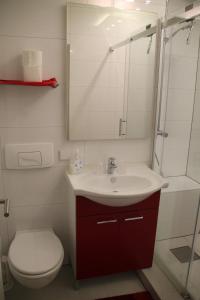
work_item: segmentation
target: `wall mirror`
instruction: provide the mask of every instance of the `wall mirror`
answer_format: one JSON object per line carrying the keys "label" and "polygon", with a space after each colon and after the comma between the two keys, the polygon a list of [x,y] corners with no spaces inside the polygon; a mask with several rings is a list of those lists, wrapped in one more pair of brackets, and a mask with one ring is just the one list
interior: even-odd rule
{"label": "wall mirror", "polygon": [[122,46],[118,46],[114,51],[110,51],[111,47],[115,46],[127,39],[145,30],[147,25],[154,27],[158,19],[157,14],[148,12],[119,10],[119,9],[69,3],[67,7],[67,55],[68,77],[68,121],[67,119],[68,137],[71,140],[84,140],[129,139],[144,139],[149,137],[152,126],[153,104],[154,71],[155,59],[155,43],[156,39],[155,34],[144,36]]}

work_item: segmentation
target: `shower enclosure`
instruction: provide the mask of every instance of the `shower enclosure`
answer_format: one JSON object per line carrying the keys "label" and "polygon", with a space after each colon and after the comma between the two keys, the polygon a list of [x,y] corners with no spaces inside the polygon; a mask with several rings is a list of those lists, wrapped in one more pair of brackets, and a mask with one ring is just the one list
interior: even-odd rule
{"label": "shower enclosure", "polygon": [[[189,296],[195,300],[200,300],[200,280],[198,275],[200,271],[200,240],[199,236],[200,226],[199,204],[200,186],[200,102],[199,92],[200,86],[200,50],[200,27],[199,10],[197,5],[193,16],[191,11],[190,18],[177,19],[173,24],[164,28],[162,32],[162,54],[157,115],[156,134],[153,156],[153,168],[169,181],[169,187],[163,190],[161,196],[156,245],[155,250],[155,262],[163,271],[173,283],[182,295]],[[173,16],[174,21],[178,14]]]}
{"label": "shower enclosure", "polygon": [[[111,51],[123,46],[126,47],[127,72],[125,78],[125,90],[124,121],[126,125],[126,138],[149,138],[152,142],[151,128],[154,128],[155,135],[153,151],[153,168],[168,180],[170,186],[162,191],[160,205],[155,253],[155,262],[183,296],[190,297],[195,300],[200,300],[200,280],[198,275],[200,271],[200,215],[199,210],[200,200],[200,17],[200,7],[196,1],[196,7],[191,7],[179,11],[175,14],[169,13],[169,6],[166,21],[162,23],[158,21],[157,25],[147,26],[145,30],[141,31],[130,38],[111,47]],[[157,99],[157,106],[155,109],[155,99]],[[144,124],[138,127],[137,124]],[[170,0],[167,5],[170,6]]]}

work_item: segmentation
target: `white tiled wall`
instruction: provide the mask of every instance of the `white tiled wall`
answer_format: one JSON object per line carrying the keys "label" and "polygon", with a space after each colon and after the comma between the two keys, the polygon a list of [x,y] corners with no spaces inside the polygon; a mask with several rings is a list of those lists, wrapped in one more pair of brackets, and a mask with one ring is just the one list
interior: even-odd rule
{"label": "white tiled wall", "polygon": [[[4,252],[7,248],[9,243],[17,229],[45,227],[53,227],[61,238],[66,250],[67,247],[65,204],[67,200],[65,196],[65,183],[63,177],[66,161],[59,161],[59,150],[65,151],[68,158],[78,146],[84,160],[88,163],[101,161],[113,154],[120,161],[150,161],[150,140],[93,142],[67,142],[66,135],[64,114],[65,108],[65,74],[66,0],[21,0],[15,1],[9,0],[0,2],[0,78],[7,79],[21,79],[21,74],[20,54],[23,49],[31,48],[42,49],[44,57],[44,78],[57,77],[61,85],[56,89],[46,88],[10,86],[0,86],[0,129],[1,165],[0,196],[8,196],[11,201],[11,211],[10,218],[6,220],[0,210],[0,230],[3,237]],[[5,143],[41,142],[53,142],[55,149],[55,166],[49,169],[20,171],[5,170],[4,163],[4,147]],[[1,187],[4,181],[5,191]],[[84,52],[78,54],[84,56]]]}
{"label": "white tiled wall", "polygon": [[169,0],[168,3],[168,17],[170,18],[174,16],[176,16],[182,13],[184,13],[185,9],[185,7],[193,3],[199,5],[196,3],[200,2],[197,0]]}

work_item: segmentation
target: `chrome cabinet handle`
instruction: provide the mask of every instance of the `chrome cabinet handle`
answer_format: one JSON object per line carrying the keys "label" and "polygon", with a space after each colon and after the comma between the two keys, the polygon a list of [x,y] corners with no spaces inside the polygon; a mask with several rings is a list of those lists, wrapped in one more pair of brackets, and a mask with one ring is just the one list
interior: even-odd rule
{"label": "chrome cabinet handle", "polygon": [[121,118],[120,117],[119,124],[119,136],[124,136],[127,134],[123,132],[123,124],[126,124],[128,122],[126,121]]}
{"label": "chrome cabinet handle", "polygon": [[157,130],[157,135],[159,136],[163,136],[161,137],[167,138],[168,137],[168,133],[164,131],[160,130]]}
{"label": "chrome cabinet handle", "polygon": [[127,218],[123,220],[127,222],[129,221],[132,221],[141,220],[145,218],[142,216],[139,217]]}
{"label": "chrome cabinet handle", "polygon": [[112,223],[116,223],[117,221],[117,219],[113,219],[115,220],[101,221],[97,222],[98,225],[103,224]]}
{"label": "chrome cabinet handle", "polygon": [[9,199],[0,199],[0,204],[4,205],[4,215],[5,217],[9,217]]}

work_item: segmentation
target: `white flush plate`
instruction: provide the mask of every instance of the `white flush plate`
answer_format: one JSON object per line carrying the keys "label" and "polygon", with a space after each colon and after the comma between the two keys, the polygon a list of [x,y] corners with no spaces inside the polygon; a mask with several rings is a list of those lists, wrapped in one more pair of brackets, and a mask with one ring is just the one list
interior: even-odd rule
{"label": "white flush plate", "polygon": [[32,143],[28,144],[6,144],[5,147],[5,160],[6,168],[9,169],[27,169],[40,168],[51,167],[54,163],[54,148],[52,143]]}

